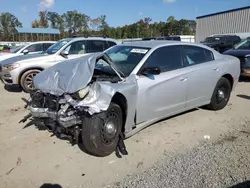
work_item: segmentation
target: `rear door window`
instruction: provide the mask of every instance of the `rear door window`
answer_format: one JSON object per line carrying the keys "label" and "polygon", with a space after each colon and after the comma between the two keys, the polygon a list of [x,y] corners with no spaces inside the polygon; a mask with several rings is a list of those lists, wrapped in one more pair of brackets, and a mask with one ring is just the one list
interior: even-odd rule
{"label": "rear door window", "polygon": [[212,52],[211,51],[201,47],[193,46],[184,46],[183,51],[183,55],[184,61],[187,67],[188,66],[204,63],[207,62],[212,61],[214,60],[214,56]]}
{"label": "rear door window", "polygon": [[43,51],[45,51],[52,45],[54,44],[52,43],[44,43],[43,46]]}
{"label": "rear door window", "polygon": [[111,41],[107,41],[108,45],[108,47],[111,47],[116,45],[116,43]]}
{"label": "rear door window", "polygon": [[102,40],[104,41],[100,40],[89,40],[88,43],[88,53],[103,52],[106,48],[107,50],[106,45],[106,41]]}
{"label": "rear door window", "polygon": [[69,55],[84,54],[86,53],[86,42],[84,39],[83,41],[79,41],[73,42],[68,46],[66,47],[65,52],[66,50],[69,54]]}

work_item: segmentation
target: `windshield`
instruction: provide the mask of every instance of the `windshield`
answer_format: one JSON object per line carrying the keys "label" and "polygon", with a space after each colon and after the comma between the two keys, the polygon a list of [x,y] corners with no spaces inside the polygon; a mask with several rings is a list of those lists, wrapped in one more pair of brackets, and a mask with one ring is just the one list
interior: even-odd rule
{"label": "windshield", "polygon": [[26,46],[24,45],[20,45],[22,46],[17,46],[12,48],[10,51],[12,53],[16,53],[24,47]]}
{"label": "windshield", "polygon": [[221,37],[207,37],[204,42],[209,43],[213,43],[223,41],[223,38]]}
{"label": "windshield", "polygon": [[[105,52],[110,58],[117,69],[121,72],[126,76],[129,76],[130,74],[137,65],[147,53],[150,49],[150,48],[139,47],[127,46],[114,46]],[[102,69],[105,69],[105,66],[103,66]]]}
{"label": "windshield", "polygon": [[57,52],[59,50],[66,44],[72,40],[70,39],[64,39],[54,44],[48,48],[45,52],[45,53],[49,54],[53,54]]}
{"label": "windshield", "polygon": [[237,45],[236,44],[235,49],[245,49],[250,50],[250,40],[248,39],[245,40],[241,42]]}

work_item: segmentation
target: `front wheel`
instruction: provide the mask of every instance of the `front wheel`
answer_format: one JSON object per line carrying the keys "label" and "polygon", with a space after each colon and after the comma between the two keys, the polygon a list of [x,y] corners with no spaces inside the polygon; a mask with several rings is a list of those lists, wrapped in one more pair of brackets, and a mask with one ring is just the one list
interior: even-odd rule
{"label": "front wheel", "polygon": [[80,143],[83,147],[86,152],[95,156],[104,157],[109,155],[115,151],[118,143],[120,134],[122,129],[122,121],[123,123],[122,116],[122,111],[120,107],[116,104],[111,102],[111,103],[107,111],[103,112],[99,114],[88,117],[85,118],[83,122],[82,129],[82,143]]}
{"label": "front wheel", "polygon": [[35,90],[33,83],[33,79],[37,74],[41,72],[41,71],[37,69],[32,69],[34,70],[29,70],[22,74],[24,75],[21,76],[20,83],[20,84],[23,90],[28,93],[29,93]]}
{"label": "front wheel", "polygon": [[207,107],[212,110],[220,110],[224,108],[227,104],[230,98],[232,88],[230,83],[229,80],[223,77],[218,81],[218,82],[214,90],[211,100],[210,104]]}

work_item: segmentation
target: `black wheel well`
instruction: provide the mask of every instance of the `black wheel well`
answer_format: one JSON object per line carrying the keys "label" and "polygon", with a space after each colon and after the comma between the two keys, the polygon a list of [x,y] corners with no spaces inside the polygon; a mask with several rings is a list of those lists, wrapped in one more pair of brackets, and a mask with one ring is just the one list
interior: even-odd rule
{"label": "black wheel well", "polygon": [[226,74],[221,77],[228,79],[231,85],[231,89],[232,88],[234,83],[234,79],[233,79],[232,75],[228,74]]}
{"label": "black wheel well", "polygon": [[25,72],[32,70],[36,70],[34,69],[38,70],[43,71],[44,69],[40,67],[33,67],[26,69],[22,71],[19,75],[18,80],[19,86],[20,84],[21,78]]}
{"label": "black wheel well", "polygon": [[122,110],[123,118],[123,123],[122,132],[126,131],[125,130],[125,128],[127,113],[127,101],[124,95],[120,93],[117,93],[113,96],[112,101],[112,102],[120,106],[121,110]]}

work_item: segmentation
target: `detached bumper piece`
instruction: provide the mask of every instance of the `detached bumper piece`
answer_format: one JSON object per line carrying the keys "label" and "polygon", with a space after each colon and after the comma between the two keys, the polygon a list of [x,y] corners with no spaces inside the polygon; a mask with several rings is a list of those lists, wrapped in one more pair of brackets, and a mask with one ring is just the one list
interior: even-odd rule
{"label": "detached bumper piece", "polygon": [[115,152],[117,157],[120,158],[121,158],[123,157],[119,154],[121,153],[123,155],[128,155],[128,153],[124,142],[124,138],[123,134],[120,134],[120,136],[118,144]]}

